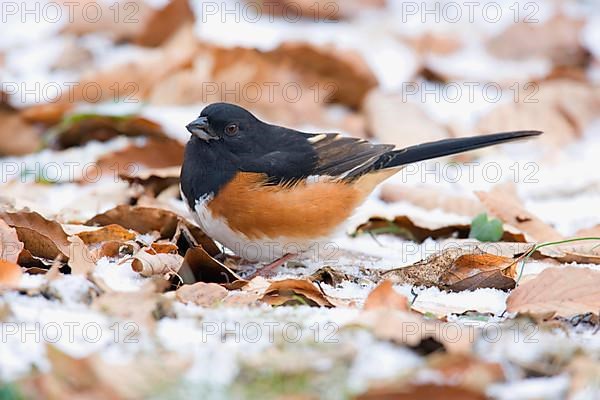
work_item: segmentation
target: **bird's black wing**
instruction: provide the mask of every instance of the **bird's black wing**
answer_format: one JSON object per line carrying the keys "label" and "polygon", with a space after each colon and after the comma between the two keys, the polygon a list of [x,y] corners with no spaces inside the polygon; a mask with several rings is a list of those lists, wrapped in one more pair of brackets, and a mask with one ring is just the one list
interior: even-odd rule
{"label": "bird's black wing", "polygon": [[244,160],[242,170],[249,172],[258,172],[265,173],[268,177],[267,184],[293,184],[310,177],[325,177],[333,179],[353,179],[373,169],[373,165],[384,154],[388,153],[395,146],[374,144],[362,139],[347,137],[335,133],[327,134],[315,134],[295,132],[293,137],[286,135],[287,140],[278,146],[279,150],[271,152],[257,158]]}
{"label": "bird's black wing", "polygon": [[396,150],[394,145],[374,144],[362,139],[342,136],[338,134],[318,134],[298,133],[305,138],[301,145],[288,149],[267,154],[259,160],[260,169],[267,174],[273,183],[294,183],[309,177],[327,177],[341,180],[350,181],[373,171],[390,168],[398,168],[411,163],[454,154],[540,135],[540,131],[516,131],[463,138],[455,138],[426,143]]}
{"label": "bird's black wing", "polygon": [[375,144],[365,140],[351,137],[346,137],[339,134],[318,134],[311,135],[308,139],[317,155],[318,161],[316,166],[313,171],[313,175],[324,176],[350,180],[360,176],[374,169],[373,166],[380,157],[394,149],[395,145],[379,144]]}

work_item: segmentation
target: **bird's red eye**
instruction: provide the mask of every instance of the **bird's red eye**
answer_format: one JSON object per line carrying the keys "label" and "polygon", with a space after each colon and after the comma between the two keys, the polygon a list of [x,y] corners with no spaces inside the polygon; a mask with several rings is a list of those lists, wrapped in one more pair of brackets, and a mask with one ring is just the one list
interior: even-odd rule
{"label": "bird's red eye", "polygon": [[229,124],[225,129],[226,133],[231,136],[235,135],[238,131],[238,125],[236,124]]}

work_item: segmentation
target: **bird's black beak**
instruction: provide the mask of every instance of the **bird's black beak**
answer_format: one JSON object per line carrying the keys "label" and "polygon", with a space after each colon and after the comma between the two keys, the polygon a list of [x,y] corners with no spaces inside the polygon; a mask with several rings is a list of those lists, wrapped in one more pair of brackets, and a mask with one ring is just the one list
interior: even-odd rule
{"label": "bird's black beak", "polygon": [[207,117],[199,117],[187,125],[186,124],[186,129],[193,135],[203,140],[207,141],[218,138],[217,136],[213,135],[209,132],[209,126]]}

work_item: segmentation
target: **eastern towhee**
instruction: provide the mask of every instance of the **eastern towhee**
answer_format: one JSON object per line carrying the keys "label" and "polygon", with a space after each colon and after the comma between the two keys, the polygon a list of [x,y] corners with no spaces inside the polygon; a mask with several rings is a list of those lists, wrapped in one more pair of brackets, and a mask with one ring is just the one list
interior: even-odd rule
{"label": "eastern towhee", "polygon": [[323,243],[343,227],[344,222],[380,182],[401,170],[407,164],[539,135],[539,131],[518,131],[463,138],[448,139],[397,149],[392,145],[371,143],[366,140],[327,133],[306,133],[263,122],[242,107],[225,103],[215,103],[204,108],[199,117],[186,126],[192,136],[187,144],[181,174],[181,194],[205,233],[248,261],[271,261],[286,255],[315,251],[314,245]]}

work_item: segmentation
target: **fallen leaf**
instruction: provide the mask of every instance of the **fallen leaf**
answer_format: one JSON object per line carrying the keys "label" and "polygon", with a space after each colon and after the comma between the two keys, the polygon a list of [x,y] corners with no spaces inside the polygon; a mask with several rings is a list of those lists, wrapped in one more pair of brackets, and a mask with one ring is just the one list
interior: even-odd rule
{"label": "fallen leaf", "polygon": [[[193,20],[193,14],[188,2],[184,0],[170,0],[153,6],[143,0],[135,0],[119,1],[112,3],[105,3],[87,0],[83,3],[95,3],[98,18],[86,18],[86,13],[75,13],[63,29],[63,33],[82,35],[99,32],[109,36],[114,42],[129,41],[142,46],[158,46],[175,33],[182,24]],[[84,4],[84,8],[89,4]]]}
{"label": "fallen leaf", "polygon": [[148,277],[156,275],[169,277],[176,274],[182,265],[183,259],[179,254],[161,253],[157,253],[151,248],[146,248],[139,251],[133,256],[133,260],[131,266],[134,271],[139,273],[143,276]]}
{"label": "fallen leaf", "polygon": [[556,230],[525,209],[522,204],[514,199],[511,195],[506,195],[497,190],[495,194],[479,191],[474,192],[492,216],[495,216],[504,223],[512,226],[524,233],[530,238],[529,242],[547,242],[559,240],[563,238]]}
{"label": "fallen leaf", "polygon": [[342,1],[338,0],[275,0],[264,4],[267,5],[262,11],[274,16],[284,16],[289,18],[289,14],[291,9],[299,16],[307,20],[315,21],[349,19],[357,17],[362,13],[379,9],[383,9],[386,5],[384,0],[346,0]]}
{"label": "fallen leaf", "polygon": [[212,240],[203,233],[201,229],[171,211],[157,208],[137,206],[120,205],[87,221],[85,224],[92,226],[96,225],[103,226],[114,224],[119,225],[127,229],[131,229],[142,234],[156,231],[160,233],[160,238],[167,239],[172,239],[180,233],[182,225],[190,233],[191,239],[202,246],[209,254],[214,255],[219,254],[220,250]]}
{"label": "fallen leaf", "polygon": [[[356,109],[360,107],[368,92],[377,86],[377,79],[361,55],[355,51],[338,48],[332,45],[323,45],[319,46],[303,42],[285,42],[273,51],[265,54],[274,62],[289,65],[294,69],[300,71],[301,75],[317,82],[323,82],[335,89],[327,98],[327,102],[340,103]],[[354,82],[347,86],[346,82]]]}
{"label": "fallen leaf", "polygon": [[313,273],[308,277],[311,281],[315,282],[321,282],[329,285],[334,287],[339,285],[345,281],[350,280],[348,275],[331,267],[327,266],[319,269]]}
{"label": "fallen leaf", "polygon": [[574,18],[558,12],[551,18],[540,23],[531,23],[524,21],[509,25],[505,31],[491,38],[487,44],[487,48],[492,54],[502,59],[512,59],[521,60],[531,58],[545,58],[558,66],[578,66],[584,68],[590,59],[590,55],[582,45],[581,34],[586,21],[582,18]]}
{"label": "fallen leaf", "polygon": [[392,282],[388,280],[385,280],[377,286],[374,290],[370,292],[365,301],[364,310],[381,309],[392,309],[404,311],[409,311],[410,307],[407,298],[394,290]]}
{"label": "fallen leaf", "polygon": [[499,363],[486,361],[469,354],[434,353],[429,356],[427,361],[428,367],[441,374],[445,381],[449,381],[465,389],[480,393],[484,393],[489,385],[506,380],[503,368]]}
{"label": "fallen leaf", "polygon": [[36,212],[23,211],[13,212],[5,212],[0,212],[0,219],[4,220],[7,224],[16,229],[19,240],[24,243],[24,249],[29,252],[33,256],[49,260],[53,260],[59,258],[64,260],[68,259],[70,244],[68,237],[59,223],[52,221],[46,219]]}
{"label": "fallen leaf", "polygon": [[165,138],[166,136],[161,126],[158,124],[145,118],[130,115],[116,116],[87,113],[85,114],[73,114],[66,117],[63,120],[53,131],[50,140],[54,148],[59,149],[63,149],[82,145],[91,141],[99,141],[104,142],[118,136],[128,136],[130,137],[141,136],[152,138]]}
{"label": "fallen leaf", "polygon": [[134,292],[126,292],[112,291],[104,293],[94,299],[91,305],[92,309],[109,315],[118,318],[125,323],[127,322],[132,323],[132,330],[130,338],[134,341],[140,333],[140,327],[153,328],[157,320],[172,314],[171,310],[172,300],[155,291],[159,289],[157,284],[151,281],[151,284],[143,287],[139,290]]}
{"label": "fallen leaf", "polygon": [[461,215],[473,217],[486,210],[477,199],[454,195],[448,191],[435,187],[416,186],[403,184],[390,184],[382,185],[380,194],[380,198],[387,203],[391,202],[406,201],[424,209],[431,210],[440,209],[446,212]]}
{"label": "fallen leaf", "polygon": [[[148,196],[155,198],[164,191],[175,186],[177,192],[179,192],[179,186],[181,166],[173,166],[171,167],[160,168],[140,169],[133,171],[128,169],[127,174],[119,176],[133,185],[139,185],[144,188],[144,193]],[[145,205],[141,204],[138,198],[138,205]]]}
{"label": "fallen leaf", "polygon": [[[63,95],[58,101],[62,103],[71,103],[80,101],[91,102],[113,101],[117,98],[130,103],[145,101],[155,86],[166,80],[177,71],[190,65],[198,50],[198,41],[194,33],[193,24],[183,24],[177,32],[173,35],[159,48],[149,51],[140,52],[134,59],[124,63],[110,63],[105,67],[98,70],[91,70],[84,73],[77,85],[69,92],[69,96]],[[83,89],[92,85],[98,89],[99,96],[92,98]]]}
{"label": "fallen leaf", "polygon": [[20,254],[24,247],[24,243],[19,240],[16,229],[9,226],[4,220],[0,219],[0,260],[1,260],[13,263],[17,263]]}
{"label": "fallen leaf", "polygon": [[17,156],[29,154],[37,151],[42,148],[41,131],[37,126],[30,124],[24,120],[22,116],[15,112],[0,109],[0,156]]}
{"label": "fallen leaf", "polygon": [[44,104],[37,104],[21,110],[20,115],[26,121],[30,123],[37,123],[49,126],[55,125],[61,122],[67,113],[73,109],[73,104],[65,103],[48,103]]}
{"label": "fallen leaf", "polygon": [[503,290],[511,289],[515,287],[516,268],[518,260],[489,254],[465,254],[455,259],[450,268],[440,278],[441,287],[452,291],[473,290],[480,288],[493,288]]}
{"label": "fallen leaf", "polygon": [[184,147],[179,141],[166,138],[148,138],[143,145],[139,146],[133,144],[126,148],[112,153],[106,154],[97,161],[97,165],[104,171],[116,173],[121,177],[133,177],[137,176],[144,170],[160,169],[181,166],[183,159]]}
{"label": "fallen leaf", "polygon": [[231,291],[228,296],[223,302],[228,306],[248,306],[256,304],[270,286],[270,282],[263,277],[257,276],[249,281],[246,285],[241,288],[241,290]]}
{"label": "fallen leaf", "polygon": [[415,51],[421,55],[426,56],[430,54],[448,55],[457,51],[464,46],[458,35],[452,35],[447,32],[442,33],[440,32],[427,31],[417,36],[409,35],[402,37],[402,40],[411,46]]}
{"label": "fallen leaf", "polygon": [[456,400],[484,400],[488,398],[483,394],[475,392],[456,386],[445,384],[413,384],[411,385],[403,385],[400,387],[382,387],[370,389],[365,393],[357,396],[356,400],[429,400],[433,399]]}
{"label": "fallen leaf", "polygon": [[329,301],[324,293],[318,287],[308,280],[302,279],[287,279],[272,282],[265,292],[261,299],[262,301],[274,306],[297,304],[324,307],[333,307],[334,305]]}
{"label": "fallen leaf", "polygon": [[[364,101],[363,109],[367,119],[367,127],[373,136],[383,143],[390,143],[402,148],[426,142],[447,138],[449,135],[445,128],[428,117],[420,106],[407,101],[399,95],[386,94],[378,90],[372,90]],[[398,121],[402,121],[402,129],[398,129]]]}
{"label": "fallen leaf", "polygon": [[217,284],[213,283],[198,282],[191,285],[183,285],[176,290],[176,299],[186,304],[191,303],[204,307],[212,307],[219,303],[228,296],[228,290]]}
{"label": "fallen leaf", "polygon": [[527,85],[520,95],[519,102],[511,102],[499,105],[481,118],[477,125],[477,130],[484,133],[517,130],[529,127],[545,132],[537,141],[559,148],[572,142],[582,136],[584,130],[593,120],[599,116],[600,102],[600,96],[589,84],[570,80],[562,79]]}
{"label": "fallen leaf", "polygon": [[[123,362],[113,363],[107,361],[101,354],[96,353],[83,357],[73,357],[51,345],[47,345],[45,352],[51,367],[45,372],[38,374],[32,374],[23,378],[19,385],[20,392],[27,398],[45,398],[49,399],[72,398],[93,400],[106,399],[121,400],[139,398],[146,398],[176,383],[189,366],[188,360],[172,352],[160,352],[150,355],[142,351],[134,357]],[[140,340],[132,334],[139,333],[139,328],[131,324],[114,325],[121,331],[115,334],[116,340],[125,343],[136,343]]]}
{"label": "fallen leaf", "polygon": [[86,276],[93,271],[95,264],[94,260],[83,240],[76,236],[70,236],[68,239],[70,243],[69,258],[68,264],[71,269],[71,273],[75,275],[82,275]]}
{"label": "fallen leaf", "polygon": [[585,393],[592,393],[597,385],[598,378],[600,375],[600,366],[594,358],[586,354],[581,354],[574,357],[566,368],[567,373],[571,376],[568,394],[568,398],[573,399]]}
{"label": "fallen leaf", "polygon": [[228,285],[237,282],[245,281],[241,277],[232,270],[212,257],[202,246],[190,247],[185,254],[180,272],[183,283],[192,283],[199,282],[224,284]]}
{"label": "fallen leaf", "polygon": [[22,274],[22,269],[18,264],[4,260],[0,260],[0,288],[14,288],[18,287]]}
{"label": "fallen leaf", "polygon": [[587,268],[563,267],[565,268],[549,268],[544,270],[536,277],[520,285],[511,292],[507,300],[507,311],[520,313],[539,314],[545,314],[552,313],[553,315],[567,318],[586,313],[591,313],[598,315],[600,308],[600,297],[597,292],[600,285],[600,272]]}
{"label": "fallen leaf", "polygon": [[377,234],[394,234],[419,243],[428,238],[438,239],[455,235],[460,238],[467,238],[470,226],[466,224],[454,224],[450,225],[444,222],[427,220],[427,221],[418,218],[402,215],[396,217],[392,220],[378,217],[373,217],[366,223],[359,226],[356,230],[356,234],[366,233]]}
{"label": "fallen leaf", "polygon": [[116,224],[111,224],[99,228],[83,231],[76,234],[84,243],[88,245],[111,241],[125,241],[134,240],[138,234],[121,226]]}
{"label": "fallen leaf", "polygon": [[178,251],[178,246],[168,241],[159,241],[151,244],[151,248],[154,252],[159,253],[165,253],[176,254]]}
{"label": "fallen leaf", "polygon": [[447,352],[455,354],[470,354],[476,339],[476,331],[471,327],[454,322],[450,323],[424,318],[418,313],[387,309],[377,309],[369,311],[363,311],[356,323],[360,326],[365,326],[370,329],[377,338],[417,348],[425,341],[431,339],[443,346]]}
{"label": "fallen leaf", "polygon": [[[433,255],[410,266],[390,270],[383,273],[382,278],[390,280],[395,283],[429,287],[434,286],[444,290],[458,291],[482,288],[493,288],[503,290],[511,289],[515,286],[516,264],[519,259],[515,259],[484,252],[481,248],[471,246],[469,247],[454,247],[445,249]],[[487,250],[496,250],[492,247]]]}

